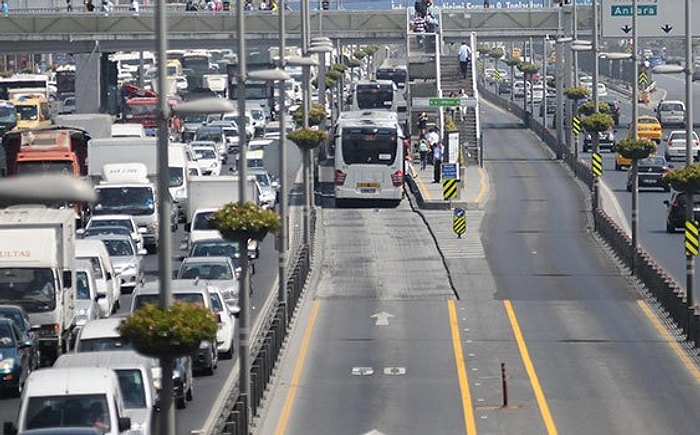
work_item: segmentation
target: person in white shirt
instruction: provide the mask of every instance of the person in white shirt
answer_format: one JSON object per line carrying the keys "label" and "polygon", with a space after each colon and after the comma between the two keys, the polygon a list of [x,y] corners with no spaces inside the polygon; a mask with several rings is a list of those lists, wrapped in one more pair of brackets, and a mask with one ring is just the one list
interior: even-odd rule
{"label": "person in white shirt", "polygon": [[460,70],[462,74],[463,79],[466,79],[467,75],[468,68],[471,61],[471,50],[469,46],[468,46],[466,42],[462,42],[458,52],[458,56],[460,65]]}

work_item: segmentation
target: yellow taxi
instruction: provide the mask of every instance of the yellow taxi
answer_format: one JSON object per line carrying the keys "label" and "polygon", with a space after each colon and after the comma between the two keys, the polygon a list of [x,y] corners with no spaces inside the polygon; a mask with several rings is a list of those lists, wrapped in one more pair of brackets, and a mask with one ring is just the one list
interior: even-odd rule
{"label": "yellow taxi", "polygon": [[[657,145],[660,144],[662,136],[662,127],[656,117],[648,115],[640,115],[637,119],[637,127],[638,137],[642,139],[646,138],[654,141]],[[623,167],[631,167],[631,160],[624,157],[617,153],[616,152],[615,170],[622,170]]]}

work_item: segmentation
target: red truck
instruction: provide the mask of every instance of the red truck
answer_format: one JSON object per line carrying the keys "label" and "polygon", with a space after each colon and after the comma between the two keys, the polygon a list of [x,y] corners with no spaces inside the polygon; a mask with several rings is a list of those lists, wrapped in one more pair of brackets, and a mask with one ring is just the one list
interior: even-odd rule
{"label": "red truck", "polygon": [[[122,86],[122,90],[128,98],[126,101],[126,110],[124,118],[124,123],[137,123],[142,125],[145,131],[147,136],[155,136],[157,127],[158,116],[157,112],[158,106],[158,96],[155,92],[127,84]],[[169,106],[174,106],[179,102],[179,98],[175,97],[168,97],[167,101]]]}

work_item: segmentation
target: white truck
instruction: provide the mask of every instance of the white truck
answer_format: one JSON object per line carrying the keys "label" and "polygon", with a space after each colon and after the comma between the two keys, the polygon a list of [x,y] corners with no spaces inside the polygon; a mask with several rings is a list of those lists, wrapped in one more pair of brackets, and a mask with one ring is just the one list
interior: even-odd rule
{"label": "white truck", "polygon": [[21,208],[0,209],[0,304],[12,304],[24,307],[39,338],[42,365],[49,365],[62,353],[67,351],[76,325],[75,302],[76,298],[75,277],[75,215],[73,210],[67,209],[62,210],[47,208]]}
{"label": "white truck", "polygon": [[[146,232],[143,234],[144,244],[147,250],[152,253],[157,252],[159,235],[158,228],[159,218],[157,204],[157,192],[156,185],[148,179],[146,166],[141,163],[109,163],[103,165],[99,182],[94,186],[98,197],[96,201],[91,208],[91,215],[103,215],[110,214],[131,215],[139,227],[145,228]],[[89,171],[90,176],[94,177],[93,172]]]}
{"label": "white truck", "polygon": [[[88,145],[88,175],[95,181],[99,181],[105,164],[142,163],[146,168],[146,176],[155,184],[157,175],[157,146],[156,139],[151,137],[140,138],[128,137],[91,140]],[[187,146],[182,143],[170,143],[168,147],[169,185],[169,192],[174,203],[174,208],[178,215],[185,216],[180,210],[187,198]]]}
{"label": "white truck", "polygon": [[227,90],[228,84],[228,76],[225,74],[205,74],[202,78],[203,82],[203,86],[209,89],[213,92],[222,97],[226,97]]}
{"label": "white truck", "polygon": [[[188,248],[194,241],[220,237],[219,232],[208,227],[208,221],[212,214],[228,203],[239,201],[239,177],[234,175],[226,175],[217,177],[201,176],[190,177],[188,186],[187,217],[185,231],[189,233],[187,244]],[[254,176],[248,176],[246,199],[251,202],[258,203],[259,192]],[[248,250],[257,253],[257,244],[251,242]]]}

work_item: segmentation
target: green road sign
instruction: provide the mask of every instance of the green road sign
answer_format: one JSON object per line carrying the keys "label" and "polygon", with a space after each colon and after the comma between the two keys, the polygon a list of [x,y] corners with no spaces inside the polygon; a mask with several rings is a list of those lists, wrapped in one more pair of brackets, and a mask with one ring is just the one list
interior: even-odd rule
{"label": "green road sign", "polygon": [[430,107],[443,107],[460,106],[460,98],[430,98],[428,101]]}

